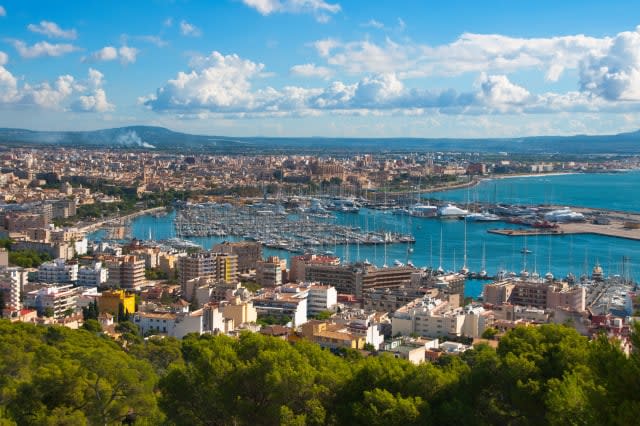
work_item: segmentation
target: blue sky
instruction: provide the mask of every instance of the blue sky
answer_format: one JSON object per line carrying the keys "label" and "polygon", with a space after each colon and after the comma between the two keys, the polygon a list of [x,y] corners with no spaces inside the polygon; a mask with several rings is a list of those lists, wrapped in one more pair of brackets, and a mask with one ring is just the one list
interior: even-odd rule
{"label": "blue sky", "polygon": [[640,129],[640,4],[627,1],[456,1],[212,0],[62,1],[0,0],[0,126],[47,130],[83,130],[139,124],[158,125],[193,133],[246,136],[463,137],[488,137],[586,133],[601,134]]}

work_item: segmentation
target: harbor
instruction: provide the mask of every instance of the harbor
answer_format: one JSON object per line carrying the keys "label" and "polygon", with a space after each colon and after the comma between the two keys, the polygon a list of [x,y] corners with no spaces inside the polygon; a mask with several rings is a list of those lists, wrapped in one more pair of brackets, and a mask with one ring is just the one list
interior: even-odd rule
{"label": "harbor", "polygon": [[269,248],[279,249],[294,253],[314,252],[321,253],[335,252],[338,245],[364,245],[411,244],[416,241],[412,234],[387,231],[382,229],[376,230],[363,229],[359,227],[337,224],[334,215],[326,213],[307,211],[288,212],[281,205],[260,203],[245,205],[232,205],[228,203],[200,203],[180,209],[175,218],[175,233],[178,238],[209,237],[235,237],[259,242]]}

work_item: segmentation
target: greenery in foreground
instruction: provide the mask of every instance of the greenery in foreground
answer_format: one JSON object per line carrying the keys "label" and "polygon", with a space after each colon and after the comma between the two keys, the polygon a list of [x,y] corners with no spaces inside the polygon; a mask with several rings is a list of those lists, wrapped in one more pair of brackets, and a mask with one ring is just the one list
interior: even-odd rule
{"label": "greenery in foreground", "polygon": [[636,353],[627,359],[615,344],[603,337],[591,343],[572,329],[558,325],[514,329],[503,337],[497,350],[481,345],[459,357],[442,357],[438,364],[415,365],[387,356],[363,358],[349,351],[342,358],[304,341],[293,344],[257,334],[244,334],[237,340],[223,336],[189,336],[181,342],[174,339],[129,339],[126,350],[95,331],[7,323],[0,321],[0,424],[41,425],[121,424],[123,420],[138,424],[201,425],[320,425],[324,424],[389,425],[470,424],[474,425],[603,424],[633,425],[640,415],[640,356]]}

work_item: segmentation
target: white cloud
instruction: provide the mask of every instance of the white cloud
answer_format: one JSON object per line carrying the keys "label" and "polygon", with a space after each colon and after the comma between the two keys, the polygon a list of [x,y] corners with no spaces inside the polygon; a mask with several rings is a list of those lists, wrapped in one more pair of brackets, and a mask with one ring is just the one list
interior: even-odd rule
{"label": "white cloud", "polygon": [[121,64],[125,65],[136,62],[139,49],[127,46],[122,46],[119,48],[112,46],[106,46],[101,49],[82,59],[83,62],[89,62],[112,61],[118,59],[120,60]]}
{"label": "white cloud", "polygon": [[[52,84],[46,81],[36,84],[24,82],[21,86],[18,79],[0,63],[0,104],[56,110],[64,110],[69,106],[73,111],[100,112],[113,110],[114,106],[107,101],[106,94],[102,88],[103,76],[98,70],[90,69],[86,83],[79,82],[71,75],[60,75]],[[79,97],[69,103],[69,101],[74,95]]]}
{"label": "white cloud", "polygon": [[5,65],[8,61],[8,55],[4,52],[0,51],[0,66],[1,66]]}
{"label": "white cloud", "polygon": [[640,26],[634,32],[621,32],[612,40],[604,51],[593,52],[581,63],[580,74],[580,85],[582,90],[601,97],[610,101],[640,101]]}
{"label": "white cloud", "polygon": [[332,70],[326,67],[321,66],[317,66],[313,63],[306,64],[296,65],[290,68],[290,73],[293,75],[303,77],[317,78],[326,79],[330,78],[333,74]]}
{"label": "white cloud", "polygon": [[138,52],[139,53],[138,49],[132,47],[126,46],[121,46],[118,50],[119,55],[121,63],[124,64],[134,63],[136,60]]}
{"label": "white cloud", "polygon": [[383,29],[384,28],[384,24],[374,19],[370,19],[369,21],[363,24],[360,26],[373,28],[379,29]]}
{"label": "white cloud", "polygon": [[1,4],[0,6],[0,17],[2,17],[6,16],[6,10]]}
{"label": "white cloud", "polygon": [[259,76],[265,65],[242,59],[236,55],[223,55],[215,51],[210,56],[193,58],[191,62],[192,69],[188,72],[179,72],[176,78],[169,81],[154,94],[143,100],[144,104],[157,111],[176,110],[194,111],[213,110],[239,110],[250,109],[255,102],[254,97],[250,90],[251,86],[250,79]]}
{"label": "white cloud", "polygon": [[493,75],[489,76],[484,73],[480,76],[479,83],[481,91],[480,95],[487,105],[502,106],[525,105],[531,98],[531,94],[524,88],[513,83],[504,75]]}
{"label": "white cloud", "polygon": [[183,19],[180,23],[180,30],[182,35],[187,36],[196,37],[200,37],[202,34],[201,30],[197,27],[195,25],[191,24],[184,20]]}
{"label": "white cloud", "polygon": [[254,9],[264,16],[276,13],[290,13],[294,14],[307,13],[313,14],[318,22],[325,23],[330,20],[330,14],[335,14],[341,11],[341,6],[337,3],[329,3],[323,0],[242,0],[245,5]]}
{"label": "white cloud", "polygon": [[172,27],[173,23],[173,18],[171,17],[167,17],[163,22],[163,26],[166,27]]}
{"label": "white cloud", "polygon": [[72,110],[79,112],[105,112],[112,111],[115,107],[110,103],[108,102],[105,91],[102,89],[98,89],[91,95],[81,96],[74,102],[71,105]]}
{"label": "white cloud", "polygon": [[156,45],[158,47],[164,47],[168,46],[169,43],[161,38],[160,36],[146,35],[140,35],[142,36],[137,36],[133,37],[133,38],[138,40]]}
{"label": "white cloud", "polygon": [[29,46],[24,42],[20,40],[9,40],[22,58],[36,58],[45,56],[56,57],[80,50],[79,48],[71,44],[54,44],[44,41],[39,42],[31,46]]}
{"label": "white cloud", "polygon": [[367,73],[396,72],[402,77],[449,76],[473,72],[510,72],[523,69],[543,69],[548,80],[557,81],[565,69],[576,69],[585,57],[592,54],[599,55],[612,43],[609,38],[597,38],[580,35],[545,38],[517,38],[499,35],[465,33],[449,44],[433,46],[411,42],[405,43],[398,43],[387,37],[383,43],[366,40],[347,42],[340,42],[332,39],[320,40],[314,43],[318,54],[326,60],[328,64],[340,67],[352,74]]}
{"label": "white cloud", "polygon": [[75,29],[63,30],[54,22],[47,21],[43,20],[38,24],[29,24],[27,27],[29,31],[45,35],[50,38],[75,39],[77,38],[77,33]]}

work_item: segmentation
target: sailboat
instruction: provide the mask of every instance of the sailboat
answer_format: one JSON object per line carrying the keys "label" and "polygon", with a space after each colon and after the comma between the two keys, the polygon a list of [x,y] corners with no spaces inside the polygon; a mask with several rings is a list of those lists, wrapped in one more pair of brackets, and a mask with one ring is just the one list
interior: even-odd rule
{"label": "sailboat", "polygon": [[459,272],[464,275],[466,275],[470,272],[467,266],[467,223],[465,220],[464,225],[464,250],[463,261],[463,265]]}
{"label": "sailboat", "polygon": [[439,266],[437,270],[437,273],[441,274],[445,273],[442,265],[443,255],[443,230],[441,225],[440,239],[440,243],[439,262]]}
{"label": "sailboat", "polygon": [[520,252],[523,254],[530,254],[533,252],[527,248],[527,237],[525,234],[524,239],[524,246],[521,250]]}
{"label": "sailboat", "polygon": [[554,277],[553,273],[551,271],[551,256],[552,248],[551,241],[551,237],[548,237],[549,239],[548,259],[548,270],[544,277],[547,281],[553,281]]}
{"label": "sailboat", "polygon": [[481,269],[479,273],[479,276],[483,278],[487,276],[486,265],[486,248],[484,240],[483,243],[483,247],[482,256]]}

